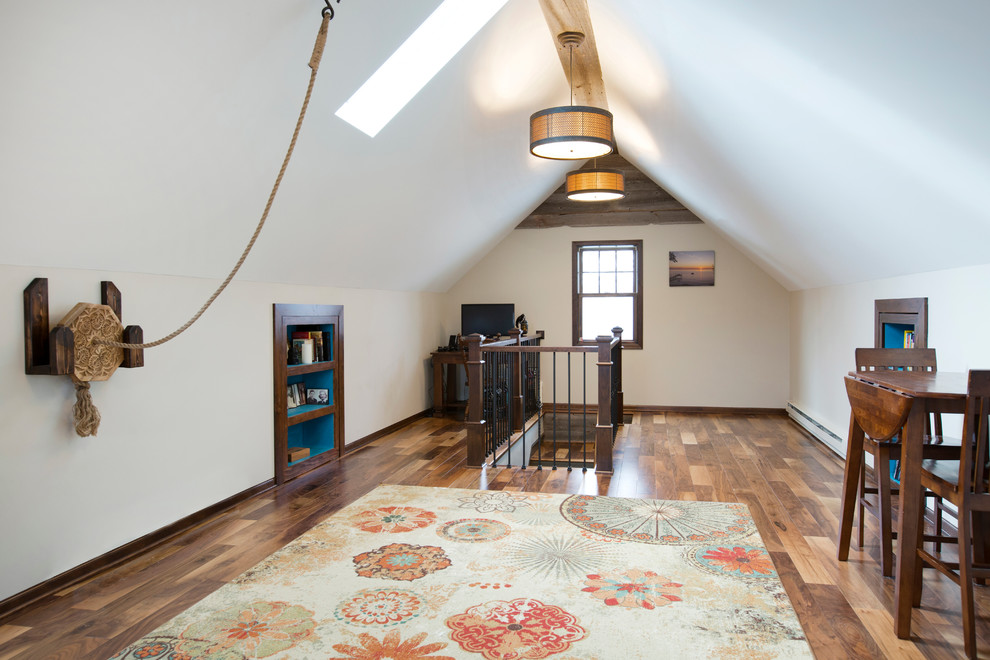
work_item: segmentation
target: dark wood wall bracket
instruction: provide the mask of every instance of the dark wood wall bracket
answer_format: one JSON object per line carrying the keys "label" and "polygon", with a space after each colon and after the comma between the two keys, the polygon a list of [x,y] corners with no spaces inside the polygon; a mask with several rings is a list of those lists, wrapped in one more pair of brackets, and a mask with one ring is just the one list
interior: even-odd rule
{"label": "dark wood wall bracket", "polygon": [[[25,373],[31,375],[72,375],[75,368],[75,355],[74,334],[71,328],[62,326],[50,327],[47,278],[36,278],[24,289],[25,355]],[[120,290],[111,281],[102,281],[101,286],[101,304],[108,306],[122,323],[122,303]],[[144,365],[143,349],[125,349],[120,367],[135,368]],[[143,332],[140,326],[134,325],[123,328],[122,341],[126,343],[143,343]]]}

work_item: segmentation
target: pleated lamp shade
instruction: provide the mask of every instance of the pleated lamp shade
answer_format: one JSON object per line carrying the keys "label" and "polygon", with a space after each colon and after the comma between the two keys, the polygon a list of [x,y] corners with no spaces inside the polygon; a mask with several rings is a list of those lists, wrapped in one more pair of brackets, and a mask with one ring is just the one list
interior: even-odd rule
{"label": "pleated lamp shade", "polygon": [[620,199],[625,197],[624,184],[624,176],[621,170],[597,168],[595,169],[585,169],[568,172],[566,179],[566,194],[569,199],[577,201],[606,201]]}
{"label": "pleated lamp shade", "polygon": [[533,114],[530,119],[530,150],[533,155],[548,159],[569,160],[586,159],[606,155],[614,151],[614,140],[612,124],[613,116],[609,111],[591,106],[575,106],[571,105],[545,109]]}

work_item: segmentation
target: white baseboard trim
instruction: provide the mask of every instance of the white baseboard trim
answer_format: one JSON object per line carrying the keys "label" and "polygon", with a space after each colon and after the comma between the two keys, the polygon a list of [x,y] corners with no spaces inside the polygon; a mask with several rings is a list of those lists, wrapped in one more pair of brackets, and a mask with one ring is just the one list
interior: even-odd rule
{"label": "white baseboard trim", "polygon": [[844,458],[846,451],[846,443],[844,439],[833,432],[818,421],[811,415],[797,407],[791,402],[787,402],[787,413],[792,420],[806,430],[814,437],[840,456]]}

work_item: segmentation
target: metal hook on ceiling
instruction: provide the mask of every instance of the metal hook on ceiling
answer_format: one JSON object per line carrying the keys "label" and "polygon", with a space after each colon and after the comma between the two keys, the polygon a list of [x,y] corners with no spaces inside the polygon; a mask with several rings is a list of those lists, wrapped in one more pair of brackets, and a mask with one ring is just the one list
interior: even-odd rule
{"label": "metal hook on ceiling", "polygon": [[[330,20],[333,20],[335,13],[333,8],[329,0],[324,0],[326,7],[321,11],[321,15],[326,16],[328,12],[330,15]],[[337,4],[341,0],[336,0]]]}

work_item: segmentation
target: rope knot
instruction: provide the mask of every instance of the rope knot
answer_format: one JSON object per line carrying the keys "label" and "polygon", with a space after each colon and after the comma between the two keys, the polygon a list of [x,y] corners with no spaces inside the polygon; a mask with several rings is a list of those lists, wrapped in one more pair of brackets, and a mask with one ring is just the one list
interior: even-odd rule
{"label": "rope knot", "polygon": [[76,393],[76,401],[72,409],[76,433],[81,437],[96,436],[101,419],[100,413],[93,402],[90,392],[90,382],[82,381],[72,377]]}

